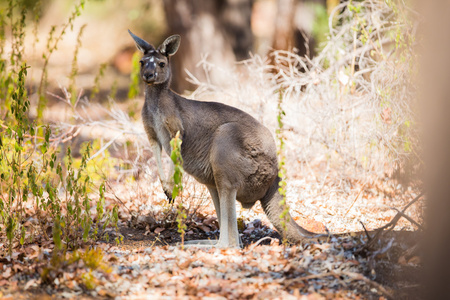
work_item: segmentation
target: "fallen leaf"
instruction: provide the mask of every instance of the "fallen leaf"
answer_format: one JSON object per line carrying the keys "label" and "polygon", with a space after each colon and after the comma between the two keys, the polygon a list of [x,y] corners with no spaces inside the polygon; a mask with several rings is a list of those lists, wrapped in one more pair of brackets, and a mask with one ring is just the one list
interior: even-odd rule
{"label": "fallen leaf", "polygon": [[17,273],[19,271],[23,271],[23,267],[24,268],[21,264],[14,264],[13,267],[14,272]]}
{"label": "fallen leaf", "polygon": [[25,284],[24,289],[24,290],[28,290],[29,288],[33,286],[34,287],[38,286],[37,285],[36,283],[37,281],[36,279],[32,279],[30,280]]}
{"label": "fallen leaf", "polygon": [[78,287],[78,283],[74,280],[68,280],[70,281],[66,281],[65,284],[68,288],[72,290],[77,287]]}
{"label": "fallen leaf", "polygon": [[323,251],[326,250],[330,249],[331,245],[329,243],[326,243],[322,244],[313,244],[311,248],[313,249],[311,250],[318,249],[319,249]]}
{"label": "fallen leaf", "polygon": [[165,228],[159,227],[158,227],[153,231],[157,234],[159,234],[165,230]]}
{"label": "fallen leaf", "polygon": [[207,233],[211,231],[211,230],[212,229],[207,226],[203,225],[199,225],[198,227],[203,230],[203,231]]}
{"label": "fallen leaf", "polygon": [[349,243],[342,243],[343,248],[346,250],[348,250],[354,247],[355,245],[351,242],[347,242]]}
{"label": "fallen leaf", "polygon": [[412,258],[408,260],[408,264],[411,265],[417,266],[418,265],[421,263],[421,260],[419,256],[413,256]]}
{"label": "fallen leaf", "polygon": [[4,279],[7,279],[12,276],[11,269],[12,268],[5,268],[7,269],[3,271],[2,276]]}
{"label": "fallen leaf", "polygon": [[398,263],[402,265],[406,265],[407,263],[405,256],[401,256],[398,260]]}
{"label": "fallen leaf", "polygon": [[0,280],[0,286],[4,286],[10,283],[9,282],[9,281],[4,279],[2,280]]}
{"label": "fallen leaf", "polygon": [[185,269],[192,263],[192,259],[189,259],[189,258],[185,260],[178,264],[178,265],[180,269]]}
{"label": "fallen leaf", "polygon": [[64,298],[66,298],[71,299],[76,297],[77,295],[76,293],[62,292],[60,295]]}
{"label": "fallen leaf", "polygon": [[208,218],[204,221],[203,222],[204,225],[210,226],[215,222],[217,222],[217,217],[210,217]]}

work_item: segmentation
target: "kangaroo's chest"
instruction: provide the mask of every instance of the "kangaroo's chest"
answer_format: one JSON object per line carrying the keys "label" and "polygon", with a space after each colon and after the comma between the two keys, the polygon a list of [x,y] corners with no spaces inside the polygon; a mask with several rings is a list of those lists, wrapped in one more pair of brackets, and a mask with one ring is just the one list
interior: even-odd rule
{"label": "kangaroo's chest", "polygon": [[154,115],[153,126],[158,140],[168,155],[170,155],[170,140],[171,140],[169,131],[167,129],[164,124],[165,124],[165,120],[161,114],[157,113],[155,114]]}
{"label": "kangaroo's chest", "polygon": [[142,117],[145,129],[150,140],[157,142],[161,145],[168,154],[170,154],[170,135],[164,125],[164,119],[160,112],[156,109],[146,106],[142,111]]}

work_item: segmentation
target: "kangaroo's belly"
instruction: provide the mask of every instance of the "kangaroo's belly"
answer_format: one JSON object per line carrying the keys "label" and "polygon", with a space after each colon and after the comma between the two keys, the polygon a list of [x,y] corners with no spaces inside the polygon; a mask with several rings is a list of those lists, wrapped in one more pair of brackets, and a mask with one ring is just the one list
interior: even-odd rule
{"label": "kangaroo's belly", "polygon": [[206,143],[201,139],[193,139],[185,138],[182,143],[181,150],[183,161],[183,167],[186,172],[192,176],[198,181],[203,184],[214,186],[215,182],[212,168],[209,156],[210,145]]}
{"label": "kangaroo's belly", "polygon": [[183,167],[186,172],[192,176],[199,182],[206,185],[215,186],[215,182],[212,169],[210,164],[204,160],[196,160],[186,159],[183,157],[184,162]]}

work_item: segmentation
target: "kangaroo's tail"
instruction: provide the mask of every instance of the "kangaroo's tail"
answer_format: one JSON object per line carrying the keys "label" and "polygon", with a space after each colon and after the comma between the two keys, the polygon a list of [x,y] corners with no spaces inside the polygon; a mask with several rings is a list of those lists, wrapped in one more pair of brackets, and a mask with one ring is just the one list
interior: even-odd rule
{"label": "kangaroo's tail", "polygon": [[264,197],[260,200],[264,211],[270,221],[282,237],[286,236],[287,240],[292,243],[297,243],[301,241],[320,236],[303,228],[296,223],[288,212],[285,220],[287,220],[286,229],[285,233],[285,228],[282,223],[284,221],[279,217],[282,215],[284,208],[280,203],[283,199],[281,195],[278,190],[279,186],[280,179],[277,175],[277,177],[274,181]]}

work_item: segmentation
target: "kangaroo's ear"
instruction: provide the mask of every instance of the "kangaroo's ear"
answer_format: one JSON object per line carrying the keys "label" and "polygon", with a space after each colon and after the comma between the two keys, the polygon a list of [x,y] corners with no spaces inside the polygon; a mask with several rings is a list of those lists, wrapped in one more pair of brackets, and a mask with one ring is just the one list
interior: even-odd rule
{"label": "kangaroo's ear", "polygon": [[158,47],[158,51],[162,54],[168,57],[174,55],[177,51],[179,47],[181,39],[182,38],[178,35],[173,35],[169,37]]}
{"label": "kangaroo's ear", "polygon": [[129,30],[128,31],[130,35],[131,35],[135,42],[137,49],[145,54],[150,51],[153,50],[155,50],[153,46],[144,40],[140,38],[135,35]]}

